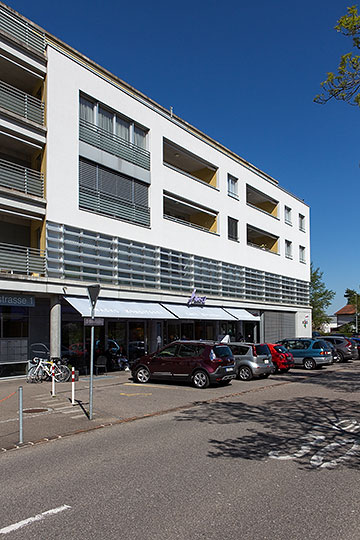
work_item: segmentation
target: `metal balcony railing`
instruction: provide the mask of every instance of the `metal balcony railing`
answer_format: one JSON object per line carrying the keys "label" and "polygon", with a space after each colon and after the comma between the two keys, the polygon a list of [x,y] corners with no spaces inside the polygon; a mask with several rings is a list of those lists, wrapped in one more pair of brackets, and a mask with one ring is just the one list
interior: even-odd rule
{"label": "metal balcony railing", "polygon": [[44,178],[43,174],[37,171],[0,159],[0,187],[3,187],[20,191],[23,193],[40,197],[44,197]]}
{"label": "metal balcony railing", "polygon": [[0,80],[0,107],[41,125],[44,125],[44,103],[40,100]]}
{"label": "metal balcony railing", "polygon": [[79,127],[79,136],[80,140],[128,161],[145,169],[150,171],[150,152],[128,141],[85,120],[80,118]]}
{"label": "metal balcony railing", "polygon": [[24,20],[14,13],[10,11],[4,6],[0,6],[0,30],[7,33],[11,37],[24,44],[25,47],[34,49],[36,51],[43,54],[45,51],[46,42],[45,41],[45,34],[31,26],[28,22]]}
{"label": "metal balcony railing", "polygon": [[16,245],[0,243],[0,276],[2,273],[9,274],[20,274],[30,276],[46,276],[46,266],[45,251],[43,250],[37,249]]}

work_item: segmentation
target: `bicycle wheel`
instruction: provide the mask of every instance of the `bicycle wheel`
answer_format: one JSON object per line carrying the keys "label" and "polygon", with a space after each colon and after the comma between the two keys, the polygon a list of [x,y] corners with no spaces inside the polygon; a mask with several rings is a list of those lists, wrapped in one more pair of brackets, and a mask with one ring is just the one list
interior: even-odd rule
{"label": "bicycle wheel", "polygon": [[56,382],[66,382],[70,379],[71,373],[71,372],[68,367],[63,365],[60,365],[55,367],[55,378]]}
{"label": "bicycle wheel", "polygon": [[27,374],[26,382],[41,382],[41,379],[37,370],[37,366],[32,366],[29,370]]}

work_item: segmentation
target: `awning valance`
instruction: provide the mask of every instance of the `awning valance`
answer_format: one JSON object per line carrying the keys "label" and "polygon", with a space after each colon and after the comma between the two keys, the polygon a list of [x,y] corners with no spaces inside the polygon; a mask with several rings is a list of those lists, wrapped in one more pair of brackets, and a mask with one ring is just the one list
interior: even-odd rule
{"label": "awning valance", "polygon": [[[175,315],[166,310],[164,307],[157,303],[135,302],[130,302],[107,299],[99,299],[96,304],[95,317],[110,318],[139,319],[159,319],[163,320],[170,319],[176,319]],[[91,315],[90,303],[88,298],[64,297],[83,317],[90,317]]]}
{"label": "awning valance", "polygon": [[162,304],[166,309],[173,313],[176,317],[180,319],[199,320],[211,320],[228,321],[232,321],[236,320],[236,318],[219,307],[195,306],[191,306],[176,304]]}
{"label": "awning valance", "polygon": [[258,316],[252,315],[251,313],[244,309],[238,308],[229,308],[227,307],[223,309],[226,311],[238,320],[241,321],[251,321],[253,322],[260,321],[260,317]]}

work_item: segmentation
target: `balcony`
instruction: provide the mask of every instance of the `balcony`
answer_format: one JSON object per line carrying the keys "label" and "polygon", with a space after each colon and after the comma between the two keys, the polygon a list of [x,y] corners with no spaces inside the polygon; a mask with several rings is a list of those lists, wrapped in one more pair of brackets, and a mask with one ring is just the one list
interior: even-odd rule
{"label": "balcony", "polygon": [[32,27],[28,22],[24,20],[15,13],[9,10],[4,6],[0,5],[0,31],[7,35],[9,38],[21,43],[25,47],[33,50],[41,54],[45,54],[45,34],[42,32]]}
{"label": "balcony", "polygon": [[44,198],[44,179],[43,174],[37,171],[0,159],[0,187],[16,190],[25,194]]}
{"label": "balcony", "polygon": [[274,217],[278,219],[278,207],[279,203],[271,197],[257,190],[248,184],[246,187],[246,201],[248,205]]}
{"label": "balcony", "polygon": [[95,147],[125,160],[133,164],[141,167],[147,170],[150,170],[150,152],[120,137],[85,120],[80,118],[79,123],[79,136],[80,140]]}
{"label": "balcony", "polygon": [[217,213],[214,211],[198,205],[189,201],[186,201],[176,196],[164,193],[164,207],[163,205],[164,218],[175,222],[195,228],[202,231],[213,233],[217,234]]}
{"label": "balcony", "polygon": [[11,274],[31,276],[37,277],[46,275],[46,264],[45,253],[43,250],[17,245],[8,244],[4,243],[0,243],[0,274]]}
{"label": "balcony", "polygon": [[278,245],[279,237],[251,226],[247,224],[247,245],[258,248],[273,253],[278,254]]}
{"label": "balcony", "polygon": [[163,161],[164,165],[169,166],[174,169],[214,188],[217,188],[217,168],[195,155],[171,142],[164,139],[163,144]]}
{"label": "balcony", "polygon": [[0,107],[12,113],[14,113],[26,119],[41,125],[44,125],[44,104],[41,100],[30,95],[0,80]]}

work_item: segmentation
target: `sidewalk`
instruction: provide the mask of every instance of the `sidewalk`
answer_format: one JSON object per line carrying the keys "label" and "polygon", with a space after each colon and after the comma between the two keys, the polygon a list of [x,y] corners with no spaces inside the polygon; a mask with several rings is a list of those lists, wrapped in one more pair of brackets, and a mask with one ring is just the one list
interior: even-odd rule
{"label": "sidewalk", "polygon": [[158,383],[142,385],[133,383],[130,372],[121,371],[94,377],[93,396],[93,421],[88,420],[90,376],[82,376],[76,384],[75,399],[76,405],[71,405],[71,383],[56,383],[56,397],[51,396],[51,382],[47,381],[40,383],[26,383],[26,378],[10,379],[0,379],[0,452],[16,448],[19,442],[18,387],[23,386],[23,446],[30,445],[88,430],[97,429],[101,426],[128,421],[178,408],[186,408],[199,401],[211,399],[238,392],[242,389],[237,385],[226,388],[213,388],[203,392],[188,385],[175,385]]}

